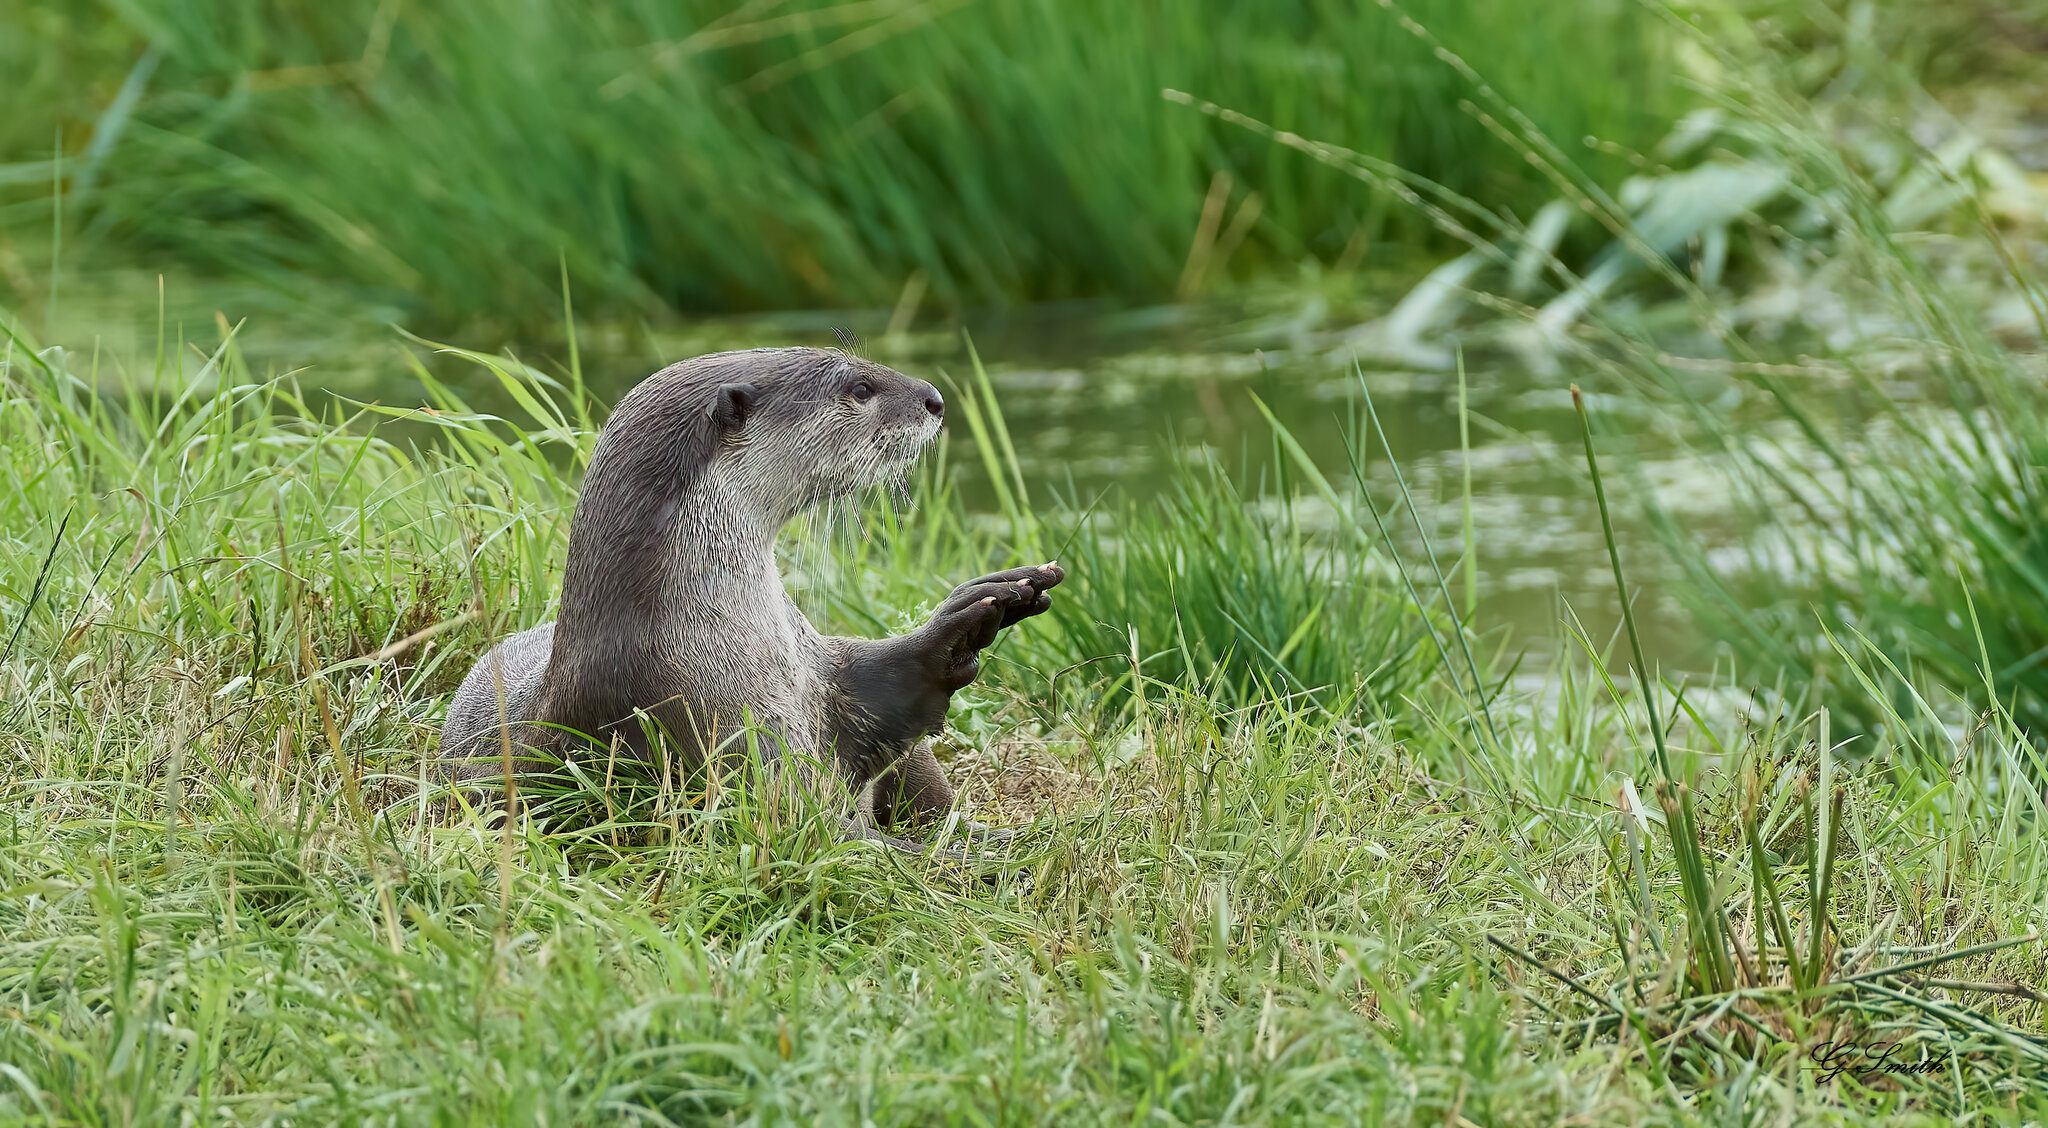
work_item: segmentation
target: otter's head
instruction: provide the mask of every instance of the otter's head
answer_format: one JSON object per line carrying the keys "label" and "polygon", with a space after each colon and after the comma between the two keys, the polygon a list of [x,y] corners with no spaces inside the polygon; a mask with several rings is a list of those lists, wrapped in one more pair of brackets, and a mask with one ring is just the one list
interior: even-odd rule
{"label": "otter's head", "polygon": [[[698,545],[721,530],[773,533],[805,507],[891,481],[902,474],[939,431],[944,402],[932,385],[834,349],[784,348],[719,353],[674,363],[644,380],[617,403],[594,448],[572,522],[556,645],[586,623],[618,623],[623,605],[652,618],[663,571],[644,562],[648,553],[673,552],[681,530]],[[686,510],[693,513],[685,529],[677,521]]]}
{"label": "otter's head", "polygon": [[691,370],[690,395],[713,434],[704,471],[710,479],[740,490],[787,517],[819,501],[851,494],[899,478],[939,433],[945,401],[933,385],[841,351],[787,347],[719,354],[684,363]]}

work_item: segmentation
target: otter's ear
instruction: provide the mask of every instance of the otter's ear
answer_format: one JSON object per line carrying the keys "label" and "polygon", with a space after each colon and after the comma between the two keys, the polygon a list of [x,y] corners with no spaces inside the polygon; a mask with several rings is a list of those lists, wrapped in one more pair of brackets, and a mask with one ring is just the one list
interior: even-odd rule
{"label": "otter's ear", "polygon": [[712,410],[712,418],[723,429],[729,431],[740,429],[752,413],[758,398],[758,390],[754,385],[746,383],[728,383],[720,386],[715,395]]}

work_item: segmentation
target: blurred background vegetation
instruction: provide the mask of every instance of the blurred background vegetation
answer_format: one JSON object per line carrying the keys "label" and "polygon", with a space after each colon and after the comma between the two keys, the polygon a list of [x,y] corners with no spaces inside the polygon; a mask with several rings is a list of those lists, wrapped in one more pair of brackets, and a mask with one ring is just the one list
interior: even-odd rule
{"label": "blurred background vegetation", "polygon": [[[1493,208],[1542,192],[1540,177],[1469,111],[1465,79],[1403,21],[1412,17],[1552,136],[1636,150],[1656,140],[1685,101],[1658,14],[1630,0],[1533,6],[1502,0],[1418,0],[1401,8],[1342,0],[1195,0],[1106,5],[1062,0],[891,0],[770,2],[617,0],[567,6],[500,0],[454,5],[349,0],[309,7],[259,2],[6,0],[0,20],[18,30],[1,50],[14,108],[0,125],[6,249],[17,302],[35,299],[60,187],[67,264],[171,263],[263,293],[302,295],[310,284],[342,284],[427,326],[545,319],[559,309],[559,256],[585,309],[611,315],[893,305],[911,288],[945,307],[1095,296],[1150,301],[1230,279],[1292,274],[1308,261],[1355,268],[1427,246],[1434,236],[1424,218],[1292,151],[1162,100],[1174,88],[1395,165]],[[1586,149],[1588,164],[1610,175],[1626,167],[1621,157]],[[1206,230],[1210,250],[1191,278],[1190,246]]]}
{"label": "blurred background vegetation", "polygon": [[1735,16],[1767,30],[1799,82],[1814,92],[1873,66],[1964,89],[2022,76],[2045,33],[2041,5],[2024,0],[1853,3],[1693,0],[1665,7],[1624,0],[1536,6],[1491,0],[1083,3],[1072,0],[614,0],[569,6],[493,0],[460,5],[348,0],[308,7],[249,0],[0,0],[10,112],[0,118],[0,291],[17,310],[46,300],[52,270],[86,276],[132,266],[219,287],[242,312],[302,304],[334,287],[415,328],[530,325],[559,311],[562,266],[586,311],[610,316],[915,305],[954,309],[1075,298],[1152,302],[1254,280],[1410,266],[1447,243],[1438,225],[1390,192],[1370,191],[1297,150],[1162,99],[1176,89],[1449,193],[1476,209],[1525,214],[1552,194],[1544,174],[1501,134],[1526,127],[1556,142],[1595,183],[1629,174],[1724,73],[1689,40],[1690,27]]}

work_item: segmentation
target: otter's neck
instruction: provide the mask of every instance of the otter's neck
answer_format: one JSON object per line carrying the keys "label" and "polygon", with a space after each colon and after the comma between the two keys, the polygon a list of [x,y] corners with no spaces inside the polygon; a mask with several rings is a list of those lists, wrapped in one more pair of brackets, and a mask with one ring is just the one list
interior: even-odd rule
{"label": "otter's neck", "polygon": [[686,465],[682,453],[700,445],[676,441],[601,443],[590,465],[572,524],[561,606],[555,631],[555,667],[564,677],[610,679],[626,675],[618,664],[649,653],[655,644],[707,608],[716,608],[742,590],[758,593],[763,583],[779,584],[773,548],[785,515],[767,512],[731,474],[715,464]]}

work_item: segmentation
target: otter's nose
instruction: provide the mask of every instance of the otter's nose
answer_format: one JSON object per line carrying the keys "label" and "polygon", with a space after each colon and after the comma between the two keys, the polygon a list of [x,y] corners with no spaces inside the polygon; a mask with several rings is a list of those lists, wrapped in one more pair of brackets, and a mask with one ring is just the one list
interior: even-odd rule
{"label": "otter's nose", "polygon": [[943,417],[944,411],[944,400],[940,393],[934,388],[928,388],[925,394],[924,403],[926,410],[934,417]]}

